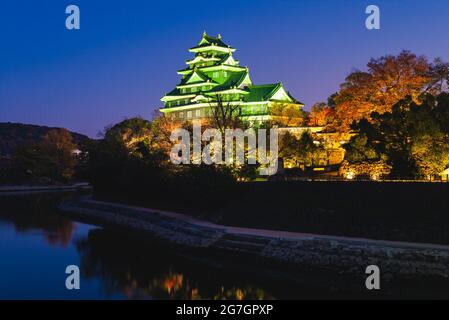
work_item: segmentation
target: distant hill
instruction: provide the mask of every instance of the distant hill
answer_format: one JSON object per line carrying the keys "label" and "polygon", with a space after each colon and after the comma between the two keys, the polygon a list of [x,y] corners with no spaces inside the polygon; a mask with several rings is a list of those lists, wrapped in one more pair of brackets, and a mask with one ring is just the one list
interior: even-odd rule
{"label": "distant hill", "polygon": [[[47,134],[50,130],[61,129],[61,128],[43,126],[25,124],[17,123],[0,123],[0,156],[4,156],[12,154],[17,146],[22,145],[29,145],[34,144],[40,142],[43,136]],[[70,132],[72,135],[74,143],[78,145],[83,141],[90,140],[87,136],[74,132]]]}

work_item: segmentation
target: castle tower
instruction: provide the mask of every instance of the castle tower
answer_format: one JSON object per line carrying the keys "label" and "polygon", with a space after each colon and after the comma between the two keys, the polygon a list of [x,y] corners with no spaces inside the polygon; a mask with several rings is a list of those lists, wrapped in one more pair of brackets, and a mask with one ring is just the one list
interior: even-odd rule
{"label": "castle tower", "polygon": [[263,122],[270,118],[269,110],[272,103],[284,103],[295,104],[300,108],[304,105],[296,100],[286,91],[281,83],[262,85],[254,85],[250,77],[248,68],[240,65],[233,55],[236,50],[222,41],[221,36],[211,37],[204,32],[200,41],[196,46],[189,49],[195,56],[191,59],[186,61],[187,67],[177,72],[182,76],[180,83],[170,92],[160,99],[165,105],[159,110],[166,115],[179,120],[191,120],[211,116],[210,108],[220,100],[229,104],[239,105],[242,117],[249,121]]}

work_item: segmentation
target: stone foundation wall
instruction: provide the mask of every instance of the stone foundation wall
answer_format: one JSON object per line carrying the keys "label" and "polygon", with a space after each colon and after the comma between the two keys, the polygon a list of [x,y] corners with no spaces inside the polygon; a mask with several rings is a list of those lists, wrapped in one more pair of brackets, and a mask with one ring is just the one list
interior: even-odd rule
{"label": "stone foundation wall", "polygon": [[303,235],[283,237],[273,236],[270,232],[265,236],[229,231],[228,227],[170,217],[159,211],[86,200],[62,204],[61,208],[64,212],[86,219],[92,219],[100,224],[114,225],[145,232],[155,237],[173,244],[195,248],[207,248],[217,250],[225,250],[263,257],[293,266],[310,269],[326,270],[340,274],[361,274],[368,265],[377,265],[381,270],[384,282],[391,279],[426,278],[430,277],[449,282],[449,246],[355,239],[339,237],[312,235]]}

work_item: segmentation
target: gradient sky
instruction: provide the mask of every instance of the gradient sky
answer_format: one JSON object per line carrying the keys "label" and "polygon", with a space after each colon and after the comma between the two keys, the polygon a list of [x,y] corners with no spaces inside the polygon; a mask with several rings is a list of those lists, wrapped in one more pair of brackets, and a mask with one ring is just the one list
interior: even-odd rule
{"label": "gradient sky", "polygon": [[[348,73],[355,68],[363,68],[370,57],[378,57],[388,53],[396,54],[405,49],[433,58],[439,56],[449,62],[449,0],[319,0],[185,1],[158,1],[130,0],[126,1],[74,0],[0,0],[0,122],[9,121],[63,127],[94,137],[105,126],[136,115],[150,118],[154,110],[162,106],[159,99],[180,81],[176,71],[185,67],[185,61],[193,55],[186,50],[199,42],[203,30],[212,35],[221,34],[224,41],[237,49],[235,56],[244,65],[248,65],[255,84],[282,82],[287,89],[308,108],[315,102],[324,101],[335,91]],[[70,4],[79,5],[81,13],[81,31],[69,31],[65,29],[65,7]],[[370,4],[377,4],[381,10],[381,31],[368,31],[365,27],[365,8]]]}

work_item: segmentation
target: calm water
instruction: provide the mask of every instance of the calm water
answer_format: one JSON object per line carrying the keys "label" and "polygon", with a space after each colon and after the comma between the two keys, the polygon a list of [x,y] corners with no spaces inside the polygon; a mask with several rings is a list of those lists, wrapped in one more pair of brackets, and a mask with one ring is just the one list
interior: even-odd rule
{"label": "calm water", "polygon": [[[392,291],[385,287],[379,292],[368,292],[364,287],[364,278],[343,279],[330,275],[304,273],[296,270],[273,268],[272,262],[260,261],[243,256],[231,256],[227,253],[198,251],[194,252],[176,251],[148,238],[120,231],[77,222],[63,216],[55,210],[55,205],[72,194],[50,194],[22,196],[0,196],[0,299],[281,299],[365,297],[369,298],[388,297],[426,297],[449,298],[449,288],[447,284],[422,282],[409,284],[398,284]],[[70,290],[65,289],[66,267],[74,264],[81,268],[81,290]]]}
{"label": "calm water", "polygon": [[[144,242],[142,238],[121,232],[76,222],[62,216],[52,207],[67,195],[34,195],[28,196],[0,197],[0,299],[170,299],[223,298],[268,299],[280,297],[284,293],[283,284],[275,281],[268,285],[264,277],[254,277],[251,272],[236,272],[222,265],[218,259],[206,259],[198,254],[190,255],[174,252],[151,241]],[[65,289],[65,267],[73,264],[79,266],[81,271],[81,290],[70,290]],[[273,291],[281,292],[278,296]],[[270,285],[276,289],[269,289]]]}

